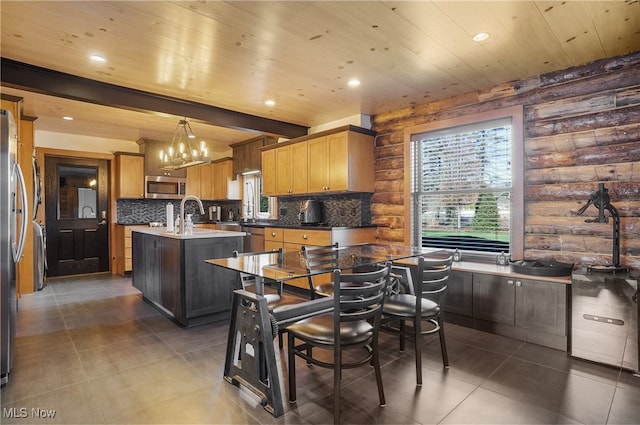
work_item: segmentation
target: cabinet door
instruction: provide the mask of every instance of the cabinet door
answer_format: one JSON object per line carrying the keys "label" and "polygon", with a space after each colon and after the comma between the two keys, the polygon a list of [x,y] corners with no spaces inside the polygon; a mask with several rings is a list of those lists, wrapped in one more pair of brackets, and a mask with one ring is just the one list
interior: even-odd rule
{"label": "cabinet door", "polygon": [[308,191],[311,193],[326,191],[328,189],[329,175],[329,151],[326,137],[307,140],[309,164],[308,171]]}
{"label": "cabinet door", "polygon": [[200,166],[194,166],[186,168],[187,172],[186,194],[196,196],[200,198],[201,196],[201,190],[200,186],[201,176],[201,170]]}
{"label": "cabinet door", "polygon": [[308,192],[308,146],[306,142],[300,142],[302,143],[297,143],[290,146],[291,150],[291,193],[296,194],[304,194]]}
{"label": "cabinet door", "polygon": [[276,177],[277,177],[276,168],[276,149],[266,151],[262,152],[262,191],[265,196],[272,196],[277,194]]}
{"label": "cabinet door", "polygon": [[[161,268],[162,264],[161,255],[161,241],[159,237],[148,235],[143,235],[142,252],[144,259],[143,273],[145,277],[143,285],[144,289],[143,293],[146,298],[155,303],[161,304],[162,300],[161,293]],[[136,266],[134,264],[134,271]]]}
{"label": "cabinet door", "polygon": [[242,237],[217,237],[213,243],[211,239],[193,239],[185,241],[184,250],[184,290],[186,314],[187,319],[204,315],[231,310],[233,291],[236,287],[238,275],[235,271],[222,268],[205,263],[205,259],[230,257],[234,250],[242,251]]}
{"label": "cabinet door", "polygon": [[162,243],[160,256],[161,266],[161,302],[162,306],[171,312],[177,320],[184,322],[184,315],[181,274],[183,269],[182,265],[181,248],[181,240],[175,239],[163,238],[160,242]]}
{"label": "cabinet door", "polygon": [[[132,285],[140,291],[144,293],[146,292],[144,274],[146,265],[145,262],[147,257],[143,254],[141,255],[136,255],[132,257]],[[143,236],[141,233],[133,232],[132,235],[132,251],[138,253],[143,253],[144,248]]]}
{"label": "cabinet door", "polygon": [[201,199],[206,200],[211,200],[216,199],[214,196],[216,188],[214,186],[215,164],[203,164],[194,168],[200,168],[200,195]]}
{"label": "cabinet door", "polygon": [[275,149],[275,156],[276,188],[276,193],[285,195],[292,193],[291,185],[292,179],[292,165],[291,146],[284,147]]}
{"label": "cabinet door", "polygon": [[123,198],[140,199],[144,198],[144,156],[136,155],[116,155],[117,177],[117,198]]}
{"label": "cabinet door", "polygon": [[368,158],[350,158],[349,151],[349,145],[348,132],[342,132],[327,136],[327,151],[328,165],[327,190],[332,191],[345,191],[351,189],[349,180],[350,172],[350,160],[355,164],[368,160]]}
{"label": "cabinet door", "polygon": [[443,308],[445,312],[449,312],[471,317],[473,314],[473,274],[465,272],[451,271],[448,281],[448,286],[443,303]]}
{"label": "cabinet door", "polygon": [[501,323],[513,326],[515,323],[515,288],[514,279],[481,274],[473,274],[473,317],[499,323]]}
{"label": "cabinet door", "polygon": [[567,285],[534,280],[520,279],[516,279],[516,326],[530,330],[545,333],[563,336],[567,334],[567,312],[566,308],[567,298]]}

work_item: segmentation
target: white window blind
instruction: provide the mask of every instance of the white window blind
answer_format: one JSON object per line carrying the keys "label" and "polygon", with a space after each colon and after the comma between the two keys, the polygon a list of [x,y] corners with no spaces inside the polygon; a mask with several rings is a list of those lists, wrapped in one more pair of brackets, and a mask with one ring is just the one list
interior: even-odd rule
{"label": "white window blind", "polygon": [[411,135],[412,185],[411,189],[414,245],[490,253],[510,252],[512,174],[512,134],[511,117]]}

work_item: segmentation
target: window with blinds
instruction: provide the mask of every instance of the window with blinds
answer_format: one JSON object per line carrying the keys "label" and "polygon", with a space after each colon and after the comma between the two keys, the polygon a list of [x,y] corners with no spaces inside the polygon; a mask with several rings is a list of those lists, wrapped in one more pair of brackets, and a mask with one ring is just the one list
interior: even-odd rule
{"label": "window with blinds", "polygon": [[511,253],[512,234],[514,217],[513,204],[514,173],[513,164],[513,135],[512,116],[413,134],[410,141],[411,163],[412,243],[418,246],[460,250],[469,253],[491,254],[500,252]]}

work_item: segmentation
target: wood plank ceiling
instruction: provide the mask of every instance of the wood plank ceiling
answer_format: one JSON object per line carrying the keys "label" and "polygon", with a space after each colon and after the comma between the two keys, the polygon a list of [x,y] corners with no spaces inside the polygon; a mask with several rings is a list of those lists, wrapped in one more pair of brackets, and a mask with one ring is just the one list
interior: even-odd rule
{"label": "wood plank ceiling", "polygon": [[[233,2],[81,1],[1,1],[1,55],[5,58],[102,82],[309,127],[360,114],[372,115],[490,87],[507,82],[640,50],[640,1],[401,1],[334,1]],[[1,92],[24,97],[25,114],[38,117],[35,129],[129,140],[141,138],[169,139],[179,116],[155,111],[132,111],[33,93],[30,88],[3,85]],[[243,129],[225,128],[196,119],[192,124],[197,135],[214,143],[213,150],[224,151],[230,144],[256,135]],[[473,34],[488,31],[490,39],[480,42],[471,41]],[[105,63],[93,63],[88,57],[96,53],[107,59]],[[347,83],[351,78],[359,78],[361,85],[352,89]],[[72,123],[60,120],[62,114],[76,117]],[[274,99],[275,106],[265,106],[266,99]]]}

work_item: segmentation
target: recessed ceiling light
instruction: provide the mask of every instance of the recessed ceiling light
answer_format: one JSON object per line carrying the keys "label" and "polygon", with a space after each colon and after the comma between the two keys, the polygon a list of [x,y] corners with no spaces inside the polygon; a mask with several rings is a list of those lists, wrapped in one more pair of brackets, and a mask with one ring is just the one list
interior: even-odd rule
{"label": "recessed ceiling light", "polygon": [[358,79],[354,78],[350,80],[349,79],[348,85],[351,87],[358,87],[360,85],[360,81]]}
{"label": "recessed ceiling light", "polygon": [[271,99],[268,99],[264,101],[264,103],[266,106],[270,106],[270,107],[275,105],[275,100]]}
{"label": "recessed ceiling light", "polygon": [[105,63],[106,61],[106,60],[103,56],[95,54],[94,54],[90,56],[90,59],[95,62]]}
{"label": "recessed ceiling light", "polygon": [[476,34],[471,38],[475,41],[478,42],[486,40],[490,37],[490,34],[485,32],[480,32]]}
{"label": "recessed ceiling light", "polygon": [[64,115],[63,120],[72,121],[74,120],[74,118],[70,116],[65,116]]}

